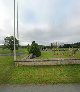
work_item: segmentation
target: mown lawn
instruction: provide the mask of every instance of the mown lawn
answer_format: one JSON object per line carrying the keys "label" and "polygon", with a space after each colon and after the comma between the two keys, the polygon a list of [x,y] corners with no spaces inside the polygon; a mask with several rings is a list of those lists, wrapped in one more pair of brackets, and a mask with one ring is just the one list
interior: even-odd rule
{"label": "mown lawn", "polygon": [[80,83],[80,65],[68,65],[52,66],[35,66],[33,67],[34,66],[27,67],[29,66],[18,66],[20,67],[14,66],[13,57],[11,56],[0,56],[0,84],[47,84],[62,83]]}
{"label": "mown lawn", "polygon": [[[59,48],[55,49],[58,50],[54,52],[55,51],[41,51],[41,56],[36,59],[47,59],[60,58],[80,58],[80,51],[78,51],[73,55],[71,51],[69,51],[69,48]],[[26,56],[24,55],[28,56],[29,55],[27,49],[28,48],[19,48],[19,50],[16,50],[17,55],[18,53],[22,53],[23,56]],[[10,54],[11,53],[10,50],[6,49],[4,49],[0,48],[0,54]],[[64,51],[59,51],[60,50],[66,50]],[[76,49],[75,47],[74,49]],[[20,55],[20,57],[21,57],[21,56]],[[19,57],[18,56],[18,58],[19,58]]]}
{"label": "mown lawn", "polygon": [[[11,54],[11,51],[8,49],[6,49],[0,48],[0,54]],[[28,52],[26,48],[18,48],[20,49],[16,50],[16,53],[21,53],[26,54]]]}
{"label": "mown lawn", "polygon": [[74,54],[70,53],[70,51],[54,51],[56,52],[52,51],[42,51],[41,54],[41,56],[37,58],[40,59],[47,59],[60,58],[80,58],[80,51],[78,51],[73,55]]}

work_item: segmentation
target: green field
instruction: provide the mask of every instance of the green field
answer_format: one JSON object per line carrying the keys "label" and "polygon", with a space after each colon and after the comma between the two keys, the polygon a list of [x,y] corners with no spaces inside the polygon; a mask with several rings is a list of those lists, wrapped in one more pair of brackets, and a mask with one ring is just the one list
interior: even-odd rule
{"label": "green field", "polygon": [[80,58],[80,51],[76,52],[76,54],[72,55],[74,54],[72,54],[68,51],[57,51],[54,53],[55,52],[51,52],[45,51],[47,52],[42,52],[42,55],[38,58],[41,59],[39,58],[44,59],[48,58],[46,59],[58,58]]}
{"label": "green field", "polygon": [[[36,59],[47,59],[60,58],[80,58],[80,51],[77,51],[74,55],[71,50],[70,52],[68,48],[60,48],[55,50],[58,50],[54,52],[55,51],[43,51],[41,52],[41,56]],[[29,55],[27,49],[25,48],[20,48],[20,49],[15,52],[18,53],[22,53],[24,58],[25,55],[26,56],[28,56]],[[4,49],[0,48],[0,54],[10,54],[11,53],[10,50],[6,49]],[[60,50],[66,50],[64,51],[58,51]],[[18,58],[22,58],[20,57],[22,56],[18,57]],[[75,47],[74,49],[76,49]]]}
{"label": "green field", "polygon": [[68,65],[52,66],[34,66],[36,67],[29,66],[31,67],[24,66],[20,66],[18,67],[14,66],[13,57],[11,56],[0,56],[0,84],[47,84],[62,83],[80,83],[80,65]]}
{"label": "green field", "polygon": [[[18,66],[20,67],[14,66],[13,57],[14,56],[0,56],[0,84],[47,84],[62,83],[80,83],[80,65],[67,65],[51,66]],[[61,54],[64,53],[63,58],[65,57],[66,59],[68,56],[69,52],[63,53],[65,52],[56,52],[54,56],[54,52],[44,51],[43,51],[41,56],[38,58],[49,58],[47,59],[53,58],[60,57],[58,58],[62,57]],[[22,58],[24,55],[28,55],[28,53],[26,49],[21,49],[17,52],[22,52],[24,53],[22,57],[21,55]],[[78,51],[75,55],[76,58],[80,58],[80,52]],[[4,49],[2,53],[10,53],[9,50]],[[20,56],[16,57],[19,58],[20,58]],[[1,48],[0,50],[1,52]]]}
{"label": "green field", "polygon": [[[10,54],[12,52],[8,49],[6,49],[0,48],[0,54]],[[28,52],[26,48],[21,49],[23,48],[19,48],[19,50],[16,50],[16,53],[20,53],[27,54]]]}

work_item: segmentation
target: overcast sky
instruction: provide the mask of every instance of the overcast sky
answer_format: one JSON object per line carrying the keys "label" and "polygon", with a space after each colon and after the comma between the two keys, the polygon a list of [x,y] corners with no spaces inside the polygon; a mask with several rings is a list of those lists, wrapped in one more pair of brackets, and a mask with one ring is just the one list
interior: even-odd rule
{"label": "overcast sky", "polygon": [[[80,41],[80,0],[18,0],[19,4],[19,28],[20,44],[25,45],[32,42],[34,40],[40,44],[48,44],[52,42],[67,42],[72,43]],[[7,36],[13,35],[13,29],[14,23],[13,19],[14,10],[13,12],[14,6],[13,8],[14,2],[14,0],[0,0],[0,43],[1,45],[4,41],[4,38]]]}

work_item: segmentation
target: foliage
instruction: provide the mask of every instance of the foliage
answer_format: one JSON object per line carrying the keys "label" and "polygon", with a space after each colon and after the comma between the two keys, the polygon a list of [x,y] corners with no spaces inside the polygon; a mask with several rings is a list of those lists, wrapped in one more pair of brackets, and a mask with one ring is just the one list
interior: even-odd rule
{"label": "foliage", "polygon": [[[3,40],[5,40],[4,46],[6,47],[4,48],[7,48],[11,50],[13,53],[14,47],[14,37],[12,36],[8,37],[7,37]],[[15,45],[17,51],[19,46],[19,41],[15,38]]]}
{"label": "foliage", "polygon": [[63,48],[72,48],[72,45],[70,44],[65,44],[64,43]]}
{"label": "foliage", "polygon": [[78,43],[69,44],[65,44],[61,46],[61,45],[58,47],[63,48],[80,48],[80,42],[76,42]]}
{"label": "foliage", "polygon": [[30,50],[28,50],[30,54],[31,52],[32,54],[37,56],[37,57],[41,56],[41,52],[38,44],[37,43],[36,44],[34,40],[31,45]]}

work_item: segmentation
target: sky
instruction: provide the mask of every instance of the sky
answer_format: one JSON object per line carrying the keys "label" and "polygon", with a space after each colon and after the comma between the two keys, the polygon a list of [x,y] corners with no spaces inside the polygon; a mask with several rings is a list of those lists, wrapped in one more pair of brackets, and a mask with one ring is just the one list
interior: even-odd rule
{"label": "sky", "polygon": [[[69,43],[80,42],[80,0],[18,0],[19,8],[19,36],[20,44],[23,45],[31,44],[32,41],[35,41],[40,44],[49,44],[53,42]],[[10,36],[13,35],[14,31],[14,0],[0,0],[0,44],[4,44],[4,39],[6,36]],[[16,1],[17,3],[17,0]]]}

